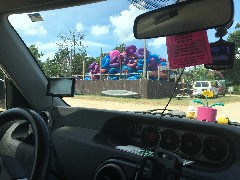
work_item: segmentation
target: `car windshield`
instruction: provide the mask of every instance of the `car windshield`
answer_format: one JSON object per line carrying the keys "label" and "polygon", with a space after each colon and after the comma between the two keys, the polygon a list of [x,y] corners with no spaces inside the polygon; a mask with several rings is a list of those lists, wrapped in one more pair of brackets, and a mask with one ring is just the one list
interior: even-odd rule
{"label": "car windshield", "polygon": [[[192,100],[199,99],[205,104],[206,99],[194,94],[194,90],[193,86],[195,81],[224,81],[225,86],[211,91],[215,94],[207,99],[209,104],[220,102],[226,106],[215,106],[218,110],[218,116],[226,116],[233,121],[240,121],[240,117],[237,109],[240,104],[240,71],[239,73],[240,58],[239,54],[240,46],[239,42],[240,34],[240,11],[236,10],[233,23],[224,39],[236,43],[237,48],[234,69],[219,71],[205,69],[203,65],[194,66],[186,68],[180,79],[179,79],[182,69],[169,69],[169,63],[165,37],[142,40],[135,39],[133,33],[133,27],[134,19],[139,15],[145,12],[149,11],[127,0],[108,0],[102,2],[62,9],[21,14],[16,14],[9,16],[9,21],[23,40],[28,48],[47,77],[74,77],[76,81],[75,97],[69,97],[63,98],[71,107],[82,107],[104,109],[123,111],[144,111],[164,108],[174,92],[171,102],[167,109],[178,110],[187,114],[190,107],[194,107],[195,110],[202,105]],[[207,31],[209,42],[214,42],[218,40],[215,36],[216,30],[212,29]],[[197,82],[194,87],[209,87],[209,82]],[[235,0],[235,7],[240,7],[240,2]],[[146,61],[146,71],[142,70]],[[177,84],[175,92],[173,90]]]}

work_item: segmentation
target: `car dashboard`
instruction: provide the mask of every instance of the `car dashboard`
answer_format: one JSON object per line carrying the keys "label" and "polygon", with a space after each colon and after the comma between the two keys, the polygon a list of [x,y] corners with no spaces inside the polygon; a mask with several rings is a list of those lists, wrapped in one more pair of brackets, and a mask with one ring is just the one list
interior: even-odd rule
{"label": "car dashboard", "polygon": [[[114,179],[132,179],[139,168],[139,164],[143,156],[152,156],[156,147],[175,154],[183,160],[183,167],[181,173],[181,179],[225,179],[226,175],[231,179],[238,179],[240,165],[239,161],[240,157],[238,153],[240,149],[240,131],[239,127],[218,124],[186,119],[182,117],[178,117],[162,116],[158,114],[149,114],[137,112],[123,112],[80,108],[60,107],[52,108],[51,117],[46,123],[51,127],[51,135],[55,154],[51,164],[51,173],[60,179],[58,165],[54,159],[56,159],[60,165],[65,179],[92,179],[96,180],[100,179],[105,175]],[[24,148],[26,144],[34,150],[34,143],[19,138],[19,134],[24,134],[22,126],[29,132],[28,125],[17,122],[10,127],[1,140],[2,147],[10,147],[8,143],[12,143],[11,147],[15,145],[15,154],[26,163],[26,159],[30,160],[34,154],[25,154]],[[19,142],[17,145],[13,141],[9,141],[9,138]],[[7,153],[13,153],[8,151]]]}
{"label": "car dashboard", "polygon": [[140,117],[134,121],[132,120],[125,123],[123,118],[117,118],[113,120],[113,124],[109,125],[110,129],[105,129],[108,139],[107,144],[120,150],[141,155],[146,150],[151,154],[156,147],[158,147],[176,154],[181,157],[194,167],[200,170],[212,172],[226,168],[232,161],[234,157],[234,149],[232,140],[228,136],[230,135],[223,132],[218,132],[218,127],[223,128],[224,125],[220,125],[213,123],[201,122],[180,118],[169,118],[163,117],[160,121],[160,116],[154,116],[154,118],[150,116],[150,117],[146,119]]}

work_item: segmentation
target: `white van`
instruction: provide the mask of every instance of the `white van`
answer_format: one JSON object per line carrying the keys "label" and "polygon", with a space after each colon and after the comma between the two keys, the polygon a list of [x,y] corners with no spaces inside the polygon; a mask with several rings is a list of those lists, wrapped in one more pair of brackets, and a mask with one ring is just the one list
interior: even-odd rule
{"label": "white van", "polygon": [[218,95],[225,95],[225,81],[223,80],[216,80],[212,83],[211,81],[195,81],[193,85],[193,92],[192,96],[194,97],[196,96],[200,96],[202,95],[202,91],[206,90],[210,90],[214,93],[214,97],[218,97]]}

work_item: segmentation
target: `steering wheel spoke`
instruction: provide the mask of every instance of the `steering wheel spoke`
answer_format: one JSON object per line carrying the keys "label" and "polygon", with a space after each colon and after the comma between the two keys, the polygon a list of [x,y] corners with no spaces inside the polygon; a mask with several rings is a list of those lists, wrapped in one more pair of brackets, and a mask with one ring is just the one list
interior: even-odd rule
{"label": "steering wheel spoke", "polygon": [[[15,108],[14,108],[1,113],[0,114],[0,126],[4,125],[6,123],[13,121],[17,119],[26,120],[31,126],[34,133],[35,143],[35,154],[33,166],[30,179],[33,180],[43,180],[48,179],[49,170],[50,164],[50,157],[51,153],[50,138],[48,130],[46,125],[44,121],[35,111],[27,109]],[[2,156],[0,155],[2,158],[3,165],[4,165],[10,177],[15,177],[23,179],[25,175],[21,169],[20,164],[12,157]],[[9,170],[9,167],[16,167],[14,168],[10,168]],[[17,170],[15,171],[11,170],[13,169]]]}

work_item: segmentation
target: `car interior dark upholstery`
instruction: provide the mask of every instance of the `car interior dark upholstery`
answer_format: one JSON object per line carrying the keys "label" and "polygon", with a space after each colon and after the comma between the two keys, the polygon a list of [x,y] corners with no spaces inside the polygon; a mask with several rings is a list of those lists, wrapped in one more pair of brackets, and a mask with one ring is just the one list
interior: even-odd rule
{"label": "car interior dark upholstery", "polygon": [[165,114],[148,111],[135,112],[128,111],[101,110],[92,108],[76,107],[71,107],[60,98],[46,96],[47,79],[22,40],[8,21],[8,14],[43,11],[100,2],[99,0],[36,0],[32,1],[26,0],[21,1],[13,0],[0,0],[0,64],[5,75],[6,99],[6,111],[0,113],[0,179],[21,179],[26,178],[34,180],[55,180],[59,179],[64,180],[80,179],[85,180],[116,180],[181,179],[185,180],[194,179],[239,179],[240,175],[240,131],[238,126],[230,126],[191,120],[174,113]]}

